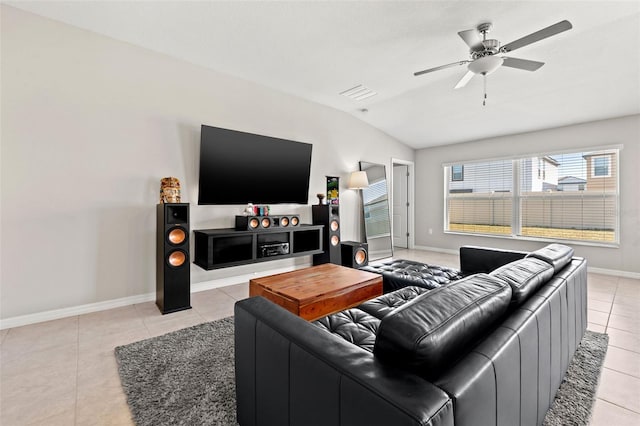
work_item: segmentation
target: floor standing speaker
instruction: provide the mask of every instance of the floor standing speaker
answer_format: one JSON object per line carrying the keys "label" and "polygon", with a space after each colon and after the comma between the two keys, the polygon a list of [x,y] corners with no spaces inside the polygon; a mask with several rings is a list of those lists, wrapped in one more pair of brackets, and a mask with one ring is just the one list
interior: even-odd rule
{"label": "floor standing speaker", "polygon": [[340,237],[340,230],[339,205],[322,205],[312,205],[312,220],[315,225],[319,224],[324,225],[323,234],[323,244],[324,252],[313,256],[313,264],[317,265],[326,263],[341,264]]}
{"label": "floor standing speaker", "polygon": [[354,241],[346,241],[341,243],[341,251],[342,265],[356,269],[367,265],[369,260],[368,251],[368,244]]}
{"label": "floor standing speaker", "polygon": [[156,278],[156,304],[163,314],[174,312],[191,308],[190,303],[190,277],[189,244],[189,203],[163,203],[157,205],[157,235]]}

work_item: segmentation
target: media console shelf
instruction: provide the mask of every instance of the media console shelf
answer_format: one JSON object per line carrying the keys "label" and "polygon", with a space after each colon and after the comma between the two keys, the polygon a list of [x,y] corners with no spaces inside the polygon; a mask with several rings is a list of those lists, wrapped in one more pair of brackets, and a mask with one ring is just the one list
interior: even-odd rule
{"label": "media console shelf", "polygon": [[[296,227],[278,228],[257,231],[242,230],[235,230],[235,228],[194,230],[194,263],[204,269],[209,270],[253,263],[323,253],[322,240],[323,225],[300,225]],[[263,256],[261,248],[267,245],[276,245],[282,243],[288,244],[289,253]]]}

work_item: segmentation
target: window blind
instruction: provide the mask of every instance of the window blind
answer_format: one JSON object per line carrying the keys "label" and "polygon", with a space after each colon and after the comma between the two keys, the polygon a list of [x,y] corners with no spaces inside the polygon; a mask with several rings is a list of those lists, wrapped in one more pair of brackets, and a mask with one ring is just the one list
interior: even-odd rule
{"label": "window blind", "polygon": [[[617,243],[619,218],[618,159],[619,153],[617,149],[608,149],[555,154],[545,154],[511,160],[479,162],[445,166],[445,174],[448,178],[445,193],[447,216],[445,230],[458,232],[507,235],[514,237],[522,237],[606,243]],[[458,166],[464,166],[464,179],[460,181],[452,179],[452,170]]]}
{"label": "window blind", "polygon": [[[452,165],[447,169],[448,183],[448,189],[446,197],[448,215],[448,230],[474,233],[493,234],[511,234],[512,230],[513,182],[513,165],[511,159],[485,162],[467,163],[463,165]],[[464,169],[464,176],[460,176],[456,171]]]}

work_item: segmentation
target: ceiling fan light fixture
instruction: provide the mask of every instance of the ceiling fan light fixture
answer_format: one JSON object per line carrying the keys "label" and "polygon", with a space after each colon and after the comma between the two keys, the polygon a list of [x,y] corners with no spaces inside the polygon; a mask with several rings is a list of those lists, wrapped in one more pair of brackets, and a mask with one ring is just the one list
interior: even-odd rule
{"label": "ceiling fan light fixture", "polygon": [[495,55],[489,55],[476,59],[468,65],[468,70],[476,74],[488,75],[492,73],[496,70],[503,64],[504,60],[503,58]]}

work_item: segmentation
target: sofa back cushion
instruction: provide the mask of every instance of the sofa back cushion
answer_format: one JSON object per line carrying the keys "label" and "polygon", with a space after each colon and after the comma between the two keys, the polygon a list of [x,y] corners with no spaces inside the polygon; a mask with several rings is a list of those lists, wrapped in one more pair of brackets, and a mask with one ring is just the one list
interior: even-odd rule
{"label": "sofa back cushion", "polygon": [[432,290],[419,296],[385,316],[380,323],[374,347],[374,354],[383,361],[416,370],[428,379],[434,378],[441,372],[471,350],[472,346],[494,328],[508,310],[511,298],[511,287],[499,279],[485,274],[477,274]]}
{"label": "sofa back cushion", "polygon": [[551,279],[554,273],[554,269],[552,265],[544,261],[534,257],[527,257],[527,258],[515,261],[499,268],[492,272],[490,275],[500,279],[509,284],[512,290],[512,295],[511,306],[516,307],[520,305],[542,285]]}
{"label": "sofa back cushion", "polygon": [[545,261],[554,267],[554,273],[558,272],[566,266],[572,259],[574,252],[573,248],[565,245],[554,243],[546,246],[527,255],[528,258],[533,257]]}

